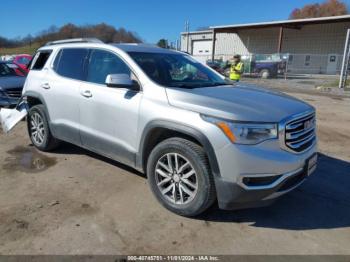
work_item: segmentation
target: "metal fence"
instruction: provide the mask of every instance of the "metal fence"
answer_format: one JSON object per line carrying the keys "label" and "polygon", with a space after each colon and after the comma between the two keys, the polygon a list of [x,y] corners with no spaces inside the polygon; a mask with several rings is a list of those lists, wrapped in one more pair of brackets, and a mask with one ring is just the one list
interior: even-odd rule
{"label": "metal fence", "polygon": [[323,55],[309,54],[289,54],[286,61],[286,72],[289,73],[315,74],[321,74],[336,75],[340,73],[342,61],[342,55],[336,54]]}
{"label": "metal fence", "polygon": [[[271,68],[272,64],[279,63],[282,70],[280,73],[295,74],[316,74],[337,75],[340,73],[341,69],[343,55],[339,54],[330,54],[326,55],[320,54],[248,54],[244,55],[243,53],[242,59],[245,63],[245,66],[249,68],[249,73],[255,72],[254,67],[258,66],[260,70],[264,68],[264,64],[266,65],[266,69]],[[234,55],[220,54],[215,54],[215,61],[218,62],[223,61],[221,62],[231,61]],[[203,63],[207,63],[207,61],[211,61],[211,55],[196,55],[195,58],[199,61]]]}

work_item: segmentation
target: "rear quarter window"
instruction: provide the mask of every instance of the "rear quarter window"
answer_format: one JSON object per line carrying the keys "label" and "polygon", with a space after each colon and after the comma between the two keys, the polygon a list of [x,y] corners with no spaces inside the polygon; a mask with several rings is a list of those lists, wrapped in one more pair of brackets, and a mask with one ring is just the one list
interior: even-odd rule
{"label": "rear quarter window", "polygon": [[54,62],[53,67],[55,72],[60,75],[69,78],[79,80],[85,80],[84,66],[86,59],[88,55],[89,51],[88,49],[78,48],[67,48],[65,49],[61,49],[57,55]]}
{"label": "rear quarter window", "polygon": [[42,51],[38,51],[34,57],[31,63],[31,70],[40,70],[44,67],[52,52],[52,50],[44,50]]}

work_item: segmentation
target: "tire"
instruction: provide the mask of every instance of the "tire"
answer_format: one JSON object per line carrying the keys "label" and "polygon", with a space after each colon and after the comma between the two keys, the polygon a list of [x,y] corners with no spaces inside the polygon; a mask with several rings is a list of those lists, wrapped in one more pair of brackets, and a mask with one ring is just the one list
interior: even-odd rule
{"label": "tire", "polygon": [[[216,199],[216,194],[214,180],[212,175],[207,157],[202,147],[188,140],[180,138],[170,138],[158,144],[152,151],[147,162],[147,176],[150,187],[157,200],[167,209],[177,214],[190,217],[198,215],[210,207]],[[174,158],[178,158],[178,173],[175,171],[172,174],[169,166],[173,166],[175,170],[176,162]],[[160,191],[172,188],[164,194]],[[168,162],[169,156],[173,165]],[[193,189],[195,184],[198,189]],[[185,166],[186,161],[189,163]],[[173,192],[175,186],[175,194]],[[194,172],[194,174],[187,176]],[[181,170],[184,165],[185,167]]]}
{"label": "tire", "polygon": [[270,78],[270,71],[268,69],[264,69],[260,71],[260,76],[262,79],[266,79]]}
{"label": "tire", "polygon": [[60,142],[59,140],[53,137],[49,127],[47,114],[45,107],[41,104],[32,107],[29,111],[27,119],[27,123],[28,133],[32,143],[36,148],[42,151],[51,151],[55,149],[59,146]]}

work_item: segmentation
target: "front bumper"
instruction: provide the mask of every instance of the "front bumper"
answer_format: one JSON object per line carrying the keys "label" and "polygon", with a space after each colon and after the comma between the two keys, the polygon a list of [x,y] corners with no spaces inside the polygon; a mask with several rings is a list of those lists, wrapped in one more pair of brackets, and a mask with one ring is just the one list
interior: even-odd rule
{"label": "front bumper", "polygon": [[[310,167],[310,159],[314,159],[317,149],[316,143],[308,150],[301,154],[294,154],[283,150],[277,146],[275,142],[271,141],[266,141],[266,143],[254,146],[237,146],[229,145],[216,152],[219,164],[221,177],[215,177],[215,182],[219,207],[227,210],[240,209],[265,206],[271,204],[275,199],[299,186],[314,170],[316,166],[316,162]],[[259,183],[250,185],[247,179],[251,180]],[[258,178],[270,178],[260,180]]]}
{"label": "front bumper", "polygon": [[289,192],[299,186],[311,173],[308,173],[306,166],[305,167],[294,172],[291,172],[283,175],[284,177],[281,181],[272,187],[268,186],[265,188],[247,189],[238,184],[230,182],[224,181],[218,177],[216,180],[216,185],[219,207],[222,209],[231,210],[249,208],[266,206],[272,203],[279,197]]}

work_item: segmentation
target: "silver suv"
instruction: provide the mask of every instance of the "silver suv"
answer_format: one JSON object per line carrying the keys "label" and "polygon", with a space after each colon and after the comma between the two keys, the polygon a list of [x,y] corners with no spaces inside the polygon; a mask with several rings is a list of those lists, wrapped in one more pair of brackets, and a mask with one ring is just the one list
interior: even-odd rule
{"label": "silver suv", "polygon": [[279,196],[297,187],[314,171],[317,163],[315,121],[315,111],[313,107],[292,97],[260,88],[227,82],[222,76],[185,53],[178,52],[141,44],[105,44],[95,39],[72,39],[49,43],[38,50],[32,62],[23,93],[28,105],[28,131],[32,142],[39,150],[46,151],[53,150],[63,141],[77,145],[130,166],[147,174],[151,190],[162,205],[173,212],[186,216],[195,216],[206,210],[215,202],[223,209],[235,209],[260,206],[270,203]]}

